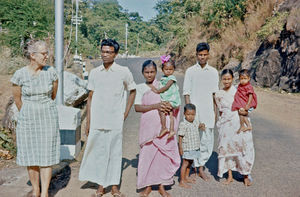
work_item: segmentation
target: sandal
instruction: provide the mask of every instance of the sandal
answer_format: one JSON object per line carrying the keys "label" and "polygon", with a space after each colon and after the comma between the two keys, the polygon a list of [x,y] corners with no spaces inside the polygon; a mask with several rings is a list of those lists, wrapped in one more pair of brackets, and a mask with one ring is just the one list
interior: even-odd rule
{"label": "sandal", "polygon": [[148,193],[148,195],[145,193],[141,193],[140,192],[139,197],[148,197],[149,195]]}
{"label": "sandal", "polygon": [[95,191],[95,197],[100,197],[104,196],[104,190],[103,192],[99,192]]}
{"label": "sandal", "polygon": [[120,193],[111,193],[113,197],[126,197],[124,194]]}

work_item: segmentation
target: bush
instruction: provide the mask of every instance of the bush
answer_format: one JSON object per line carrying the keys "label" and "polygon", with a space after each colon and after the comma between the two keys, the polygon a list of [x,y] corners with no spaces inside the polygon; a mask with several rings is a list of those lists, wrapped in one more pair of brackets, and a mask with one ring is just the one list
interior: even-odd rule
{"label": "bush", "polygon": [[257,33],[257,35],[260,40],[264,40],[269,38],[272,35],[278,35],[283,29],[286,22],[287,18],[289,14],[288,12],[278,12],[273,16],[269,17],[266,22],[262,27]]}
{"label": "bush", "polygon": [[243,17],[246,12],[246,0],[216,0],[214,1],[213,1],[204,14],[204,19],[207,25],[211,24],[212,23],[218,27],[229,24],[228,23],[228,19],[234,18],[238,18],[243,20]]}
{"label": "bush", "polygon": [[41,39],[48,36],[49,32],[53,34],[54,30],[54,5],[52,1],[34,0],[1,0],[0,13],[0,23],[2,23],[2,28],[6,31],[0,32],[0,41],[6,45],[12,47],[12,54],[21,54],[24,43],[28,39],[32,37],[37,39]]}
{"label": "bush", "polygon": [[15,155],[16,157],[16,150],[17,152],[15,141],[15,136],[13,136],[11,132],[2,128],[0,128],[0,158],[8,159],[12,159]]}

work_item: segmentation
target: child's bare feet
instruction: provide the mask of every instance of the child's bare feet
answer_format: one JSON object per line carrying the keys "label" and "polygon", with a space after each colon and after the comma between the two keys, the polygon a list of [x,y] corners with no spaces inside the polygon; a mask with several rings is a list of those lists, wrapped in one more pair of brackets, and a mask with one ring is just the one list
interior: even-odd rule
{"label": "child's bare feet", "polygon": [[179,186],[187,189],[190,189],[193,188],[189,185],[185,183],[188,181],[185,181],[181,180],[179,184]]}
{"label": "child's bare feet", "polygon": [[199,177],[200,177],[205,181],[209,181],[209,177],[205,174],[203,170],[199,170]]}
{"label": "child's bare feet", "polygon": [[190,183],[195,184],[196,182],[196,180],[191,178],[186,178],[186,183]]}
{"label": "child's bare feet", "polygon": [[245,126],[241,126],[237,132],[237,134],[241,133],[242,131],[243,133],[246,128]]}
{"label": "child's bare feet", "polygon": [[247,186],[251,186],[252,184],[251,180],[247,177],[249,176],[245,176],[244,179],[244,185]]}
{"label": "child's bare feet", "polygon": [[197,173],[197,172],[190,174],[190,176],[189,177],[196,181]]}
{"label": "child's bare feet", "polygon": [[171,139],[175,134],[175,133],[172,129],[169,134],[167,139]]}
{"label": "child's bare feet", "polygon": [[160,133],[159,136],[160,137],[164,136],[167,132],[169,132],[167,128],[162,128]]}
{"label": "child's bare feet", "polygon": [[230,170],[228,170],[228,178],[226,179],[227,180],[222,183],[225,185],[229,185],[232,181],[233,183],[233,178],[232,171]]}
{"label": "child's bare feet", "polygon": [[230,177],[226,179],[227,180],[222,183],[225,185],[229,185],[232,181],[233,183],[233,179],[234,178]]}
{"label": "child's bare feet", "polygon": [[252,127],[250,126],[248,127],[244,127],[243,131],[242,129],[243,132],[250,131],[252,130]]}

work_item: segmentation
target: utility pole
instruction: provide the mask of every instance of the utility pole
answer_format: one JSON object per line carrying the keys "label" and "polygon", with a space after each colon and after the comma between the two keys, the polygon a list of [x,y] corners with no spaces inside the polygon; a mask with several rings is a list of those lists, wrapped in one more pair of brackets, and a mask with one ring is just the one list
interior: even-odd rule
{"label": "utility pole", "polygon": [[138,32],[137,39],[137,44],[136,51],[136,55],[138,55],[139,41],[139,34]]}
{"label": "utility pole", "polygon": [[60,0],[55,0],[55,65],[58,72],[59,81],[58,88],[57,96],[56,100],[58,105],[63,105],[64,103],[63,90],[64,79],[63,81],[63,67],[64,47],[64,1]]}
{"label": "utility pole", "polygon": [[128,25],[126,22],[125,27],[125,47],[126,59],[128,55],[128,48],[127,47],[128,43],[127,39],[128,41]]}
{"label": "utility pole", "polygon": [[60,160],[67,159],[73,159],[79,154],[81,147],[81,143],[80,139],[75,136],[81,136],[80,130],[81,126],[81,121],[80,123],[81,116],[80,109],[64,106],[64,97],[63,88],[64,82],[63,78],[64,74],[63,70],[64,52],[64,0],[55,0],[55,64],[59,75],[58,90],[56,99],[57,103],[58,118],[59,124],[59,130],[60,136],[68,136],[62,138],[60,144]]}
{"label": "utility pole", "polygon": [[75,24],[75,48],[74,63],[78,63],[80,58],[78,55],[77,47],[78,45],[78,25],[79,25],[81,21],[82,23],[82,19],[81,15],[80,17],[78,16],[79,8],[79,0],[76,0],[76,6],[75,17],[72,18],[73,24]]}

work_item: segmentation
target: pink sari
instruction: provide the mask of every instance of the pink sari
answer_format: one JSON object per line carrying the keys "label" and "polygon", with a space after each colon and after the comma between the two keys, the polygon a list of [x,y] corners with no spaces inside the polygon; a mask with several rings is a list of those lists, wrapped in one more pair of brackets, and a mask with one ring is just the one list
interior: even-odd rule
{"label": "pink sari", "polygon": [[[173,184],[173,177],[180,165],[180,157],[179,155],[176,137],[174,137],[168,140],[166,135],[161,138],[157,138],[161,128],[159,112],[156,110],[152,110],[142,114],[140,123],[139,138],[140,150],[138,167],[137,188],[139,189],[148,186],[161,184],[165,185],[169,185]],[[160,102],[160,95],[153,92],[150,90],[144,94],[142,100],[142,105],[148,105],[155,104]],[[175,116],[175,123],[174,127],[177,131],[179,122],[180,116],[179,110],[176,110]],[[158,87],[158,82],[156,80],[153,82],[153,86]],[[169,126],[169,117],[167,117],[167,126]]]}

